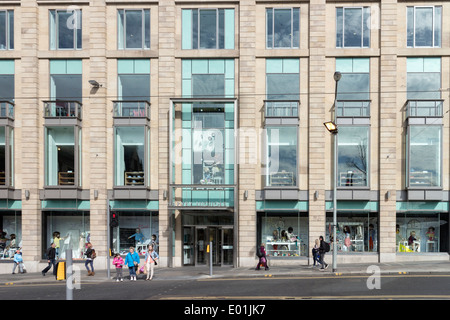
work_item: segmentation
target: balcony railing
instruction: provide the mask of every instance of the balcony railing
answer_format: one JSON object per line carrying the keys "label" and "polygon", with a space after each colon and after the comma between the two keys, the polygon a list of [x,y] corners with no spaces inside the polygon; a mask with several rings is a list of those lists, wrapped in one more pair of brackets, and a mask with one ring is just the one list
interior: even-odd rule
{"label": "balcony railing", "polygon": [[146,118],[150,119],[150,102],[146,101],[119,100],[113,101],[114,117],[137,118]]}
{"label": "balcony railing", "polygon": [[407,100],[406,109],[406,117],[443,117],[443,100]]}
{"label": "balcony railing", "polygon": [[9,118],[14,119],[14,104],[9,101],[0,101],[0,117],[3,118]]}
{"label": "balcony railing", "polygon": [[55,117],[58,118],[68,117],[69,118],[75,118],[82,119],[82,104],[78,101],[67,101],[57,100],[55,101],[44,101],[44,117],[49,118]]}
{"label": "balcony railing", "polygon": [[371,100],[339,100],[336,102],[337,112],[337,117],[370,117],[370,108]]}
{"label": "balcony railing", "polygon": [[298,118],[299,110],[299,106],[300,102],[292,100],[291,101],[287,100],[264,100],[265,112],[265,118],[276,117],[283,117]]}

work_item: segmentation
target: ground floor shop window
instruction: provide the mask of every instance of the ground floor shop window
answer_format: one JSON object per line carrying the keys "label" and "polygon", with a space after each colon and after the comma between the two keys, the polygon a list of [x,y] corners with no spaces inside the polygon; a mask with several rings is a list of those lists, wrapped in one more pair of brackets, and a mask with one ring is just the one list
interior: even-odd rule
{"label": "ground floor shop window", "polygon": [[[42,245],[43,259],[46,259],[45,253],[52,243],[55,243],[57,258],[62,259],[66,259],[66,250],[72,249],[72,259],[83,259],[86,248],[86,243],[90,241],[90,216],[89,212],[79,211],[54,211],[50,212],[43,212],[43,238]],[[94,249],[95,247],[95,243],[93,243]]]}
{"label": "ground floor shop window", "polygon": [[396,246],[397,252],[412,252],[416,253],[423,252],[448,252],[449,248],[449,226],[448,221],[449,217],[449,213],[397,213],[396,234]]}
{"label": "ground floor shop window", "polygon": [[20,211],[8,211],[0,213],[0,259],[13,258],[14,254],[14,251],[22,246],[22,216]]}
{"label": "ground floor shop window", "polygon": [[308,230],[309,226],[307,213],[266,213],[258,213],[258,234],[257,245],[264,244],[266,249],[267,256],[289,257],[308,256]]}
{"label": "ground floor shop window", "polygon": [[147,252],[147,245],[156,243],[155,251],[158,251],[159,237],[159,216],[157,212],[141,211],[113,211],[118,217],[118,226],[113,228],[112,229],[111,244],[112,252],[124,255],[128,253],[130,247],[134,247],[137,252],[142,255]]}
{"label": "ground floor shop window", "polygon": [[[378,213],[339,213],[337,217],[336,241],[338,252],[346,253],[347,252],[378,252]],[[333,235],[333,214],[328,212],[326,220],[326,238],[329,242]]]}

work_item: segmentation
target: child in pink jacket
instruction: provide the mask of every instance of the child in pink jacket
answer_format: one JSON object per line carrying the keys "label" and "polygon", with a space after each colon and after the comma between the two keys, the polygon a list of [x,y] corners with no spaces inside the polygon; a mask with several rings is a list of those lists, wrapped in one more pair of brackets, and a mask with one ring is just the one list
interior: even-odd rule
{"label": "child in pink jacket", "polygon": [[116,281],[123,281],[123,276],[122,269],[123,271],[124,261],[122,257],[121,257],[119,253],[116,253],[114,257],[112,265],[113,264],[116,268]]}

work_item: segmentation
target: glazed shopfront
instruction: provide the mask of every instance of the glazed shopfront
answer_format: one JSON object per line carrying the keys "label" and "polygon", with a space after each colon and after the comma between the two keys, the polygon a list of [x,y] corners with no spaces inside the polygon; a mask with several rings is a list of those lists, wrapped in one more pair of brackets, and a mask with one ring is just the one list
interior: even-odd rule
{"label": "glazed shopfront", "polygon": [[184,99],[172,101],[171,112],[171,135],[170,172],[169,209],[173,218],[173,227],[174,233],[172,247],[176,263],[185,266],[196,266],[210,264],[208,248],[212,249],[212,264],[218,266],[236,266],[236,236],[237,232],[236,185],[236,156],[235,152],[236,138],[235,132],[236,114],[236,99]]}

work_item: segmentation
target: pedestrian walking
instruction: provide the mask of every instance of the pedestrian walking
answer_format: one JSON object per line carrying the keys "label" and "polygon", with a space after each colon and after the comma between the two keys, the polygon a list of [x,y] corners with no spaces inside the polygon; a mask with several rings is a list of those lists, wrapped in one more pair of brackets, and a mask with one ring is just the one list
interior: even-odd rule
{"label": "pedestrian walking", "polygon": [[323,271],[328,268],[328,264],[325,261],[325,255],[329,250],[329,245],[326,241],[325,243],[323,236],[321,236],[319,237],[320,241],[319,251],[320,257],[320,262],[321,266],[320,270]]}
{"label": "pedestrian walking", "polygon": [[[88,276],[93,276],[95,275],[93,263],[93,259],[97,258],[96,257],[95,249],[91,248],[93,247],[91,243],[89,241],[87,244],[87,249],[85,253],[86,256],[85,267],[86,268],[88,272]],[[91,269],[88,268],[89,264]]]}
{"label": "pedestrian walking", "polygon": [[130,279],[132,281],[136,281],[136,271],[138,268],[140,261],[139,255],[134,251],[134,247],[130,247],[129,252],[126,257],[125,260],[125,265],[127,265],[129,269]]}
{"label": "pedestrian walking", "polygon": [[13,267],[12,274],[15,274],[15,271],[16,267],[19,267],[19,271],[20,273],[24,273],[23,263],[22,252],[21,254],[20,250],[16,250],[13,261],[14,263]]}
{"label": "pedestrian walking", "polygon": [[261,245],[257,251],[257,255],[259,259],[256,267],[255,270],[260,270],[260,266],[263,265],[265,268],[265,270],[269,270],[269,268],[267,264],[267,259],[266,254],[265,247],[264,243],[261,243]]}
{"label": "pedestrian walking", "polygon": [[57,273],[56,266],[56,252],[55,245],[53,242],[50,247],[51,248],[48,248],[46,253],[47,257],[48,266],[42,270],[42,275],[45,276],[48,271],[53,267],[53,274],[55,277]]}
{"label": "pedestrian walking", "polygon": [[147,275],[146,280],[152,280],[154,271],[154,266],[157,265],[157,260],[159,259],[159,255],[158,254],[154,249],[152,245],[149,245],[148,248],[147,252],[145,256],[146,268]]}
{"label": "pedestrian walking", "polygon": [[113,260],[113,265],[115,266],[116,270],[116,281],[123,281],[123,271],[124,261],[122,257],[121,257],[119,253],[116,253]]}
{"label": "pedestrian walking", "polygon": [[312,250],[313,258],[313,267],[318,266],[320,263],[320,252],[319,254],[320,243],[319,239],[316,239],[315,242],[315,244]]}

